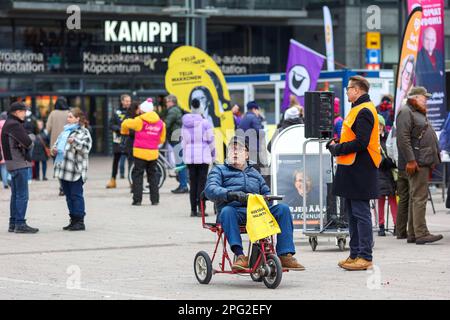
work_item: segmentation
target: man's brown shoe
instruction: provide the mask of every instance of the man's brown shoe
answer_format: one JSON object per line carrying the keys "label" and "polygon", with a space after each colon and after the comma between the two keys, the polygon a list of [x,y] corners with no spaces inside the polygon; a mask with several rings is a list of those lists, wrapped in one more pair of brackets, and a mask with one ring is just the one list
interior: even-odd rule
{"label": "man's brown shoe", "polygon": [[116,188],[116,180],[113,178],[112,177],[106,186],[106,188],[110,189],[111,188]]}
{"label": "man's brown shoe", "polygon": [[243,270],[247,268],[248,268],[248,257],[244,255],[239,255],[236,260],[234,264],[232,266],[232,270]]}
{"label": "man's brown shoe", "polygon": [[292,254],[286,254],[288,255],[283,255],[279,257],[281,261],[282,265],[283,268],[288,269],[294,271],[304,271],[305,269],[305,267],[298,262],[295,257],[294,258]]}
{"label": "man's brown shoe", "polygon": [[349,256],[350,257],[348,257],[344,260],[342,260],[338,262],[338,266],[342,268],[344,264],[347,264],[355,262],[358,259],[354,259]]}
{"label": "man's brown shoe", "polygon": [[371,269],[372,267],[372,261],[369,261],[358,257],[354,262],[350,263],[343,264],[342,267],[343,268],[350,271],[357,271]]}
{"label": "man's brown shoe", "polygon": [[440,240],[444,237],[443,236],[439,234],[440,235],[435,235],[429,234],[429,235],[421,237],[416,239],[416,243],[417,245],[421,245],[423,244],[435,242]]}
{"label": "man's brown shoe", "polygon": [[413,236],[408,236],[407,239],[407,243],[416,243],[416,238]]}

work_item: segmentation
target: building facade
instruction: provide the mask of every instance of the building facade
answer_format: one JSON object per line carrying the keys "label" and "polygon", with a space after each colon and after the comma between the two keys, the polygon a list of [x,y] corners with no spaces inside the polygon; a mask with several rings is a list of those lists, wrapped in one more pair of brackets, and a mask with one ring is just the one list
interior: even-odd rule
{"label": "building facade", "polygon": [[[397,64],[399,47],[399,17],[405,16],[398,1],[339,0],[335,1],[305,0],[95,0],[16,0],[3,0],[0,4],[0,110],[5,110],[13,97],[20,97],[31,104],[36,115],[45,120],[58,95],[66,96],[71,106],[79,106],[86,111],[93,129],[95,143],[94,152],[110,153],[110,136],[108,121],[114,109],[118,107],[120,94],[128,93],[138,99],[165,94],[164,77],[169,55],[176,47],[186,44],[194,45],[203,49],[213,57],[226,75],[264,74],[284,72],[288,53],[289,39],[293,38],[319,52],[325,53],[322,5],[329,5],[332,14],[337,68],[365,68],[365,35],[367,31],[368,7],[375,4],[380,6],[382,15],[380,29],[382,40],[382,68],[391,69]],[[450,28],[446,28],[446,57],[450,60]],[[450,21],[449,1],[446,0],[446,22]]]}

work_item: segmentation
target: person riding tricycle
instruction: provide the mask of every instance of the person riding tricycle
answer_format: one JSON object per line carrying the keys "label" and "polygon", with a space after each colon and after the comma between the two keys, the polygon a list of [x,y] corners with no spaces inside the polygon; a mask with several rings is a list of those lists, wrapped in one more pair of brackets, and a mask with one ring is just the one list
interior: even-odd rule
{"label": "person riding tricycle", "polygon": [[[228,151],[226,164],[220,165],[216,165],[211,171],[208,176],[205,191],[206,198],[216,203],[218,215],[217,221],[221,226],[230,245],[231,250],[238,257],[232,266],[232,271],[244,270],[249,267],[249,261],[248,256],[244,255],[240,227],[246,224],[247,218],[247,208],[245,204],[247,200],[248,194],[257,194],[265,196],[270,195],[270,190],[261,174],[254,168],[248,165],[249,156],[248,145],[244,138],[235,135],[230,141],[228,145]],[[302,271],[306,269],[295,259],[294,254],[296,253],[293,238],[293,223],[289,207],[283,204],[269,206],[270,212],[276,220],[281,230],[277,237],[276,252],[281,262],[283,269]]]}

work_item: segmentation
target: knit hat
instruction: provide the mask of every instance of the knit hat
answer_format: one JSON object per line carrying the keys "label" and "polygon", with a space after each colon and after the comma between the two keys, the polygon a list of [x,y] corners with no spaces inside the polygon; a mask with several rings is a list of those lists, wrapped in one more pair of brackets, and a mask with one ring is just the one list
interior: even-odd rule
{"label": "knit hat", "polygon": [[380,114],[378,114],[379,123],[383,125],[384,126],[386,126],[385,120],[383,116]]}
{"label": "knit hat", "polygon": [[200,106],[200,101],[198,99],[194,98],[191,102],[191,113],[194,114],[202,114],[202,110]]}
{"label": "knit hat", "polygon": [[258,109],[259,109],[259,105],[254,101],[251,101],[247,103],[247,110]]}
{"label": "knit hat", "polygon": [[334,100],[334,113],[336,114],[340,113],[340,99],[337,97],[335,97]]}
{"label": "knit hat", "polygon": [[300,112],[298,108],[296,107],[290,107],[285,111],[284,118],[285,120],[299,118],[300,116]]}
{"label": "knit hat", "polygon": [[139,109],[144,113],[150,112],[154,110],[153,100],[152,98],[148,98],[148,99],[139,105]]}

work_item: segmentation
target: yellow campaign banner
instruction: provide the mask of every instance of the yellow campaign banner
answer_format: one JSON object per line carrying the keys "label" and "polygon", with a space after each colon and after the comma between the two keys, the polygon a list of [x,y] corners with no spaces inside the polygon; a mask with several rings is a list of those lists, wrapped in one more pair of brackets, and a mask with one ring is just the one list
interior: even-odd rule
{"label": "yellow campaign banner", "polygon": [[416,65],[419,46],[419,42],[421,34],[422,8],[419,6],[414,9],[409,16],[409,18],[403,35],[402,48],[401,48],[399,64],[397,70],[396,84],[395,105],[394,104],[395,112],[395,120],[401,107],[403,101],[407,96],[408,92],[412,86],[415,76],[414,72]]}
{"label": "yellow campaign banner", "polygon": [[203,117],[209,121],[215,129],[215,136],[217,160],[222,163],[224,159],[223,144],[227,142],[229,134],[226,132],[234,132],[234,119],[231,111],[220,112],[218,105],[219,100],[215,86],[209,75],[201,68],[197,65],[185,63],[180,63],[170,67],[167,71],[165,78],[166,90],[177,97],[180,107],[189,112],[191,103],[193,99],[199,99],[203,113]]}
{"label": "yellow campaign banner", "polygon": [[170,93],[176,95],[181,106],[184,110],[189,111],[192,100],[195,98],[199,100],[204,112],[203,116],[212,124],[215,129],[216,151],[218,161],[223,161],[224,157],[224,149],[223,144],[228,142],[230,138],[234,135],[234,118],[230,106],[230,97],[225,78],[221,70],[210,56],[201,50],[197,48],[189,46],[181,46],[173,51],[168,62],[168,70],[166,74],[166,90]]}
{"label": "yellow campaign banner", "polygon": [[213,81],[217,91],[221,106],[220,106],[223,110],[227,110],[230,106],[229,103],[231,99],[227,86],[224,75],[219,67],[211,57],[202,50],[195,47],[187,46],[181,46],[173,51],[169,58],[168,64],[169,68],[174,65],[181,63],[185,63],[194,64],[199,66],[206,71]]}
{"label": "yellow campaign banner", "polygon": [[193,99],[199,99],[203,111],[204,118],[210,120],[214,125],[214,127],[220,126],[220,114],[216,110],[216,102],[218,98],[214,85],[208,74],[201,68],[199,66],[186,63],[181,63],[170,66],[166,73],[165,80],[166,90],[177,97],[180,107],[190,113],[190,106]]}

